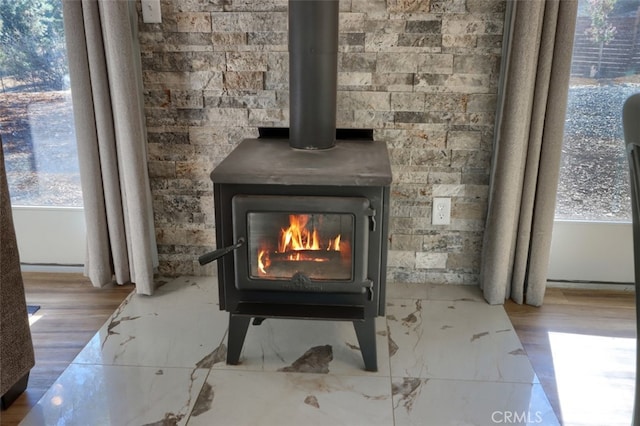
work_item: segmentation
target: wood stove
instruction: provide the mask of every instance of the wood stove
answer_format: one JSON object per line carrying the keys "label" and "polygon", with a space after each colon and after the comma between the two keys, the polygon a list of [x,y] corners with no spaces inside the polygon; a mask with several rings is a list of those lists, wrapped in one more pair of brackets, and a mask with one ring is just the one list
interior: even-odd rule
{"label": "wood stove", "polygon": [[229,312],[227,363],[237,364],[251,318],[256,325],[268,318],[315,319],[353,322],[366,370],[377,371],[375,317],[384,315],[387,242],[391,172],[386,143],[372,140],[372,131],[352,130],[335,131],[336,106],[338,0],[298,0],[289,2],[290,84],[291,130],[287,131],[263,129],[267,137],[242,141],[235,150],[216,167],[210,176],[213,182],[217,250],[200,257],[201,265],[218,259],[220,308]]}

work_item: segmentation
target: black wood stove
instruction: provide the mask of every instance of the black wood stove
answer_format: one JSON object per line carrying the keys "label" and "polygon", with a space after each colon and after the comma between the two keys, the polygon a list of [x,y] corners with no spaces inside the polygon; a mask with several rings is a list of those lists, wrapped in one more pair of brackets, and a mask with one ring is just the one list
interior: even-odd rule
{"label": "black wood stove", "polygon": [[386,144],[362,137],[372,132],[352,131],[335,132],[337,72],[338,1],[289,1],[290,75],[291,128],[288,136],[245,140],[215,168],[211,175],[214,189],[216,244],[220,249],[200,257],[201,265],[218,259],[220,308],[229,312],[229,325],[227,363],[237,365],[251,317],[257,325],[266,318],[285,318],[352,321],[355,328],[366,370],[377,371],[375,318],[384,314],[387,241],[391,171]]}

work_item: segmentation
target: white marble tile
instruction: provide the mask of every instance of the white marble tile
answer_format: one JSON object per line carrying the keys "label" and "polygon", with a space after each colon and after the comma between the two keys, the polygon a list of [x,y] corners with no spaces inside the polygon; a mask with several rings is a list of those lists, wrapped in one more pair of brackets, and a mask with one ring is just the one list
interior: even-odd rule
{"label": "white marble tile", "polygon": [[183,276],[177,278],[160,280],[163,282],[167,281],[157,289],[153,296],[138,295],[142,304],[146,300],[151,300],[154,306],[159,309],[172,306],[176,304],[190,304],[195,301],[205,303],[218,303],[218,283],[216,277]]}
{"label": "white marble tile", "polygon": [[28,414],[21,424],[25,426],[62,425],[70,426],[103,425],[135,426],[153,424],[185,425],[207,376],[209,370],[175,368],[163,369],[139,367],[84,365],[70,365],[69,367]]}
{"label": "white marble tile", "polygon": [[483,303],[459,301],[391,300],[387,305],[387,319],[389,330],[389,340],[391,372],[392,376],[530,383],[536,382],[535,374],[519,340],[502,306],[493,306]]}
{"label": "white marble tile", "polygon": [[395,426],[416,425],[495,425],[499,424],[520,425],[540,425],[551,426],[560,425],[540,384],[482,382],[410,378],[393,378],[393,397]]}
{"label": "white marble tile", "polygon": [[220,311],[216,301],[217,286],[210,276],[206,282],[202,278],[186,277],[177,279],[159,288],[155,296],[132,295],[119,308],[79,354],[73,362],[81,364],[128,365],[161,367],[194,367],[204,358],[213,352],[225,339],[228,319],[226,313]]}
{"label": "white marble tile", "polygon": [[432,285],[420,283],[387,283],[386,292],[386,300],[395,299],[427,299],[428,290]]}
{"label": "white marble tile", "polygon": [[427,295],[426,299],[431,300],[454,301],[475,301],[487,304],[482,294],[482,290],[478,287],[474,285],[430,285],[427,291]]}
{"label": "white marble tile", "polygon": [[270,425],[287,426],[368,425],[393,425],[393,414],[389,378],[385,377],[341,376],[317,374],[212,370],[203,389],[203,396],[199,397],[201,409],[191,415],[188,426],[211,425]]}
{"label": "white marble tile", "polygon": [[131,295],[94,337],[24,421],[25,425],[56,424],[76,425],[93,424],[142,425],[148,424],[231,425],[402,425],[491,424],[495,423],[524,424],[522,416],[529,416],[532,424],[557,424],[520,343],[502,306],[486,305],[478,288],[428,285],[421,287],[401,289],[397,294],[421,294],[437,300],[388,298],[387,318],[376,318],[378,372],[366,372],[355,333],[351,322],[268,319],[258,326],[250,325],[238,366],[226,366],[228,314],[220,311],[217,302],[217,281],[211,277],[182,277],[165,283],[153,297]]}
{"label": "white marble tile", "polygon": [[[216,364],[214,368],[230,368],[238,370],[276,371],[291,365],[313,348],[319,355],[314,356],[315,370],[326,367],[331,374],[366,375],[389,375],[389,363],[387,333],[385,318],[381,317],[376,319],[377,334],[376,339],[378,363],[378,372],[365,371],[361,353],[352,322],[279,319],[268,319],[258,326],[250,325],[240,358],[240,364],[236,366],[229,366],[223,363]],[[328,345],[331,349],[323,350]]]}
{"label": "white marble tile", "polygon": [[398,299],[421,299],[436,300],[453,301],[460,300],[484,302],[482,292],[477,286],[463,285],[430,284],[426,283],[389,283],[387,287],[387,300]]}

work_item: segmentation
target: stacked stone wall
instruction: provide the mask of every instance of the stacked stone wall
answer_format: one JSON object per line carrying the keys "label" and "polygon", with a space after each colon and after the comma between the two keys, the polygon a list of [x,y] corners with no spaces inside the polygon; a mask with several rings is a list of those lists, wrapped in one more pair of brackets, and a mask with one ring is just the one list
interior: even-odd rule
{"label": "stacked stone wall", "polygon": [[[487,202],[505,3],[500,0],[341,0],[340,5],[338,128],[373,128],[375,139],[387,142],[393,168],[388,277],[391,282],[477,284]],[[148,135],[148,154],[161,273],[165,275],[194,274],[215,274],[214,266],[200,267],[195,258],[213,247],[215,237],[211,171],[244,138],[257,137],[259,127],[287,127],[289,121],[287,3],[283,0],[244,1],[228,0],[162,0],[163,24],[139,24]],[[452,222],[450,226],[431,226],[432,197],[452,197]]]}

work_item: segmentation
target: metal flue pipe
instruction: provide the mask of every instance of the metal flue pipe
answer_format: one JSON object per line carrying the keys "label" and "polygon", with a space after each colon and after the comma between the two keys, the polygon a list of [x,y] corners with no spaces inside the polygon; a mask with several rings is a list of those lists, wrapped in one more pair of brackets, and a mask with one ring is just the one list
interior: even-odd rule
{"label": "metal flue pipe", "polygon": [[289,22],[290,114],[290,144],[291,148],[318,150],[331,148],[335,145],[336,119],[338,31],[339,25],[339,2],[335,0],[289,0]]}

